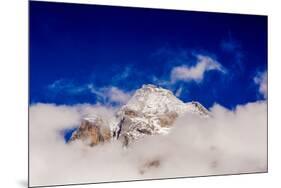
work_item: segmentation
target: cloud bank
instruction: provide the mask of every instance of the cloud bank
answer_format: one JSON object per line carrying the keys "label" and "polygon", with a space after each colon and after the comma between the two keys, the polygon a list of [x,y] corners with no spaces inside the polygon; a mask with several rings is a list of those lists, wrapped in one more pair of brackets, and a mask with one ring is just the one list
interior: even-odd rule
{"label": "cloud bank", "polygon": [[219,105],[214,105],[210,110],[213,116],[208,119],[203,119],[193,115],[187,114],[177,120],[170,134],[165,136],[151,136],[140,140],[126,149],[122,148],[118,140],[91,148],[78,142],[70,144],[65,144],[62,131],[79,125],[80,119],[86,114],[98,114],[109,120],[112,117],[116,109],[112,107],[85,104],[72,106],[47,104],[34,104],[30,108],[30,185],[49,185],[56,184],[97,182],[108,181],[174,177],[210,175],[236,173],[265,172],[267,168],[267,106],[264,100],[237,107],[233,112]]}

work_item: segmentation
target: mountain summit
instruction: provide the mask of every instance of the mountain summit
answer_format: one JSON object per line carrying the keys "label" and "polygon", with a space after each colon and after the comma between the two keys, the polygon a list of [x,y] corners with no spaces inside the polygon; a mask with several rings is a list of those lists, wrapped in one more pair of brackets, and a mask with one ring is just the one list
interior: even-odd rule
{"label": "mountain summit", "polygon": [[[114,119],[110,125],[104,125],[104,121],[99,117],[94,116],[94,121],[90,118],[84,118],[81,123],[80,127],[72,134],[70,141],[73,141],[78,139],[87,140],[90,146],[93,146],[99,143],[108,141],[112,139],[120,139],[125,147],[135,140],[136,140],[148,135],[161,135],[168,134],[173,125],[174,121],[180,116],[186,113],[190,113],[198,115],[201,117],[209,117],[209,111],[198,102],[191,102],[185,103],[179,99],[169,90],[149,84],[150,85],[144,85],[136,91],[129,101],[116,112]],[[109,129],[111,130],[109,134]]]}

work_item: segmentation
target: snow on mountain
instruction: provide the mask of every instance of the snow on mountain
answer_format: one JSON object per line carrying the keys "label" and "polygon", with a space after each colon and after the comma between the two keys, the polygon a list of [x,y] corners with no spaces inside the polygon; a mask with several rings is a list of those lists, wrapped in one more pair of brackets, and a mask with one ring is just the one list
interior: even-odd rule
{"label": "snow on mountain", "polygon": [[[111,139],[120,139],[125,146],[136,140],[148,135],[163,135],[168,134],[173,125],[174,121],[180,116],[186,113],[192,113],[204,118],[210,116],[209,111],[198,102],[192,102],[184,103],[179,99],[169,90],[149,84],[150,85],[143,85],[142,88],[138,89],[128,102],[117,111],[115,116],[113,119],[105,121],[100,117],[93,115],[93,117],[85,117],[79,128],[73,133],[71,141],[78,139],[87,140],[91,139],[90,145],[92,146],[105,140],[110,136]],[[107,127],[106,139],[103,139],[105,133],[103,127]],[[108,133],[108,129],[110,129],[110,133]],[[108,121],[107,125],[104,124]]]}
{"label": "snow on mountain", "polygon": [[152,85],[143,85],[141,89],[138,89],[126,105],[124,105],[121,109],[126,107],[131,109],[132,110],[141,112],[145,114],[161,114],[165,113],[169,111],[173,111],[178,113],[183,112],[185,107],[183,102],[176,98],[171,91]]}

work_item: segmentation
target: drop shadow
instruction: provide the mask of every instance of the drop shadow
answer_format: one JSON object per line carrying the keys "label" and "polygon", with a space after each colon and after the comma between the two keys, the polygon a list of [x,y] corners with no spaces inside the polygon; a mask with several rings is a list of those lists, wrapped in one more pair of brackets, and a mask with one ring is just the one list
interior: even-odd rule
{"label": "drop shadow", "polygon": [[22,187],[28,187],[28,181],[26,180],[18,180],[17,183]]}

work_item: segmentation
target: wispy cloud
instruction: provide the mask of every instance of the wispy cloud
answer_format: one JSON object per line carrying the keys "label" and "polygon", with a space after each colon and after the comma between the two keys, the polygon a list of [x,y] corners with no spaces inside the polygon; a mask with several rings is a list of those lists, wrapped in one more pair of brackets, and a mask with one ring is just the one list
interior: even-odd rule
{"label": "wispy cloud", "polygon": [[221,43],[221,46],[222,50],[223,50],[227,52],[233,52],[239,49],[240,47],[240,46],[237,41],[236,41],[232,38],[228,38],[227,40],[223,40]]}
{"label": "wispy cloud", "polygon": [[99,103],[112,103],[123,104],[128,101],[131,96],[132,92],[127,92],[115,86],[111,86],[97,87],[93,84],[92,83],[86,84],[82,84],[80,85],[66,79],[61,79],[55,81],[51,84],[47,86],[48,90],[54,93],[55,94],[62,93],[72,95],[77,95],[92,94],[96,96]]}
{"label": "wispy cloud", "polygon": [[87,84],[87,88],[89,89],[90,93],[94,94],[98,99],[99,101],[97,102],[105,103],[106,96],[105,96],[103,91],[101,91],[92,84]]}
{"label": "wispy cloud", "polygon": [[122,69],[124,70],[122,70],[112,77],[112,82],[119,82],[127,79],[133,72],[133,67],[130,65],[127,66]]}
{"label": "wispy cloud", "polygon": [[132,72],[132,67],[130,66],[126,66],[128,67],[125,67],[124,71],[120,73],[122,74],[118,75],[119,77],[119,79],[124,79],[128,78],[128,77]]}
{"label": "wispy cloud", "polygon": [[105,90],[105,94],[108,99],[112,102],[114,102],[124,104],[130,99],[131,95],[131,93],[124,92],[124,91],[118,88],[113,86],[113,87],[106,88]]}
{"label": "wispy cloud", "polygon": [[259,87],[259,93],[263,95],[264,98],[268,98],[267,97],[268,84],[267,86],[268,76],[267,71],[263,71],[265,72],[258,72],[256,76],[254,77],[254,81]]}
{"label": "wispy cloud", "polygon": [[171,83],[168,77],[168,79],[161,79],[156,76],[153,75],[151,79],[152,83],[163,87],[167,87],[171,86]]}
{"label": "wispy cloud", "polygon": [[132,94],[132,92],[126,92],[114,86],[111,86],[99,88],[95,88],[93,84],[89,84],[88,86],[91,92],[96,95],[104,101],[106,101],[110,103],[114,103],[123,104],[127,102],[130,98]]}
{"label": "wispy cloud", "polygon": [[176,90],[175,95],[176,97],[180,97],[183,91],[183,86],[181,86]]}
{"label": "wispy cloud", "polygon": [[65,79],[60,79],[58,80],[57,80],[47,86],[47,89],[52,92],[57,93],[63,92],[71,94],[78,94],[83,92],[88,89],[86,88],[88,87],[78,85],[73,82],[73,81]]}
{"label": "wispy cloud", "polygon": [[213,70],[225,73],[225,71],[221,64],[214,59],[208,56],[201,55],[197,55],[197,64],[193,66],[183,65],[175,67],[172,69],[170,77],[171,82],[174,83],[178,81],[183,81],[187,82],[192,81],[200,82],[203,80],[204,76],[204,75],[207,71],[211,71]]}
{"label": "wispy cloud", "polygon": [[221,46],[222,51],[232,56],[232,57],[234,61],[233,66],[235,71],[235,68],[240,71],[243,71],[244,69],[242,61],[243,61],[244,55],[243,53],[241,44],[234,38],[233,37],[231,33],[229,33],[228,37],[221,41],[220,48]]}
{"label": "wispy cloud", "polygon": [[97,88],[92,84],[89,84],[88,87],[92,93],[96,95],[100,98],[101,98],[103,102],[113,103],[122,104],[126,103],[130,98],[132,94],[132,92],[126,92],[117,87],[113,86],[109,86],[105,87]]}

